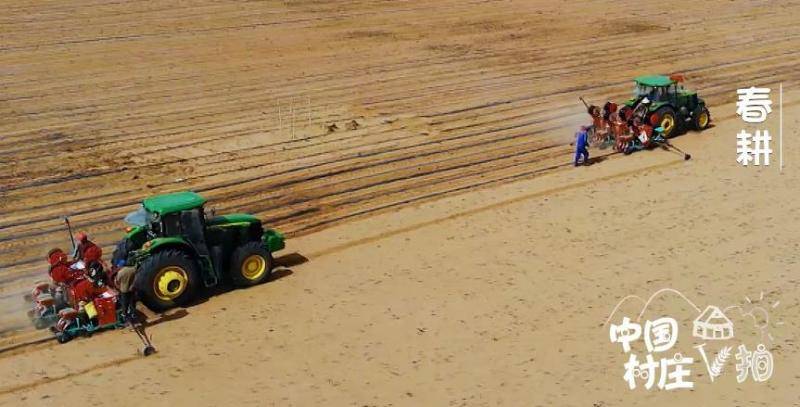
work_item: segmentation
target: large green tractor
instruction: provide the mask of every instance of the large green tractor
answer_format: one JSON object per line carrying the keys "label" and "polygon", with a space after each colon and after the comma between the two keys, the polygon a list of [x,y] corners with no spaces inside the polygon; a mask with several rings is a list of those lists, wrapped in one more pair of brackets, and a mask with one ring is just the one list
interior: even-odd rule
{"label": "large green tractor", "polygon": [[637,116],[655,126],[663,128],[664,137],[671,137],[692,128],[696,130],[704,130],[710,123],[710,114],[703,99],[699,98],[696,92],[685,89],[682,84],[684,78],[680,75],[665,76],[659,75],[636,76],[634,95],[631,99],[627,100],[621,108],[619,113],[624,117]]}
{"label": "large green tractor", "polygon": [[246,214],[233,214],[218,216],[207,216],[204,210],[205,198],[193,192],[180,192],[155,196],[145,199],[138,210],[127,215],[125,219],[131,226],[114,252],[112,262],[118,263],[122,258],[130,265],[138,266],[135,287],[142,302],[153,310],[159,311],[182,305],[193,299],[200,286],[212,287],[228,280],[236,286],[251,286],[268,280],[274,267],[273,253],[284,248],[284,237],[280,232],[270,229],[265,229],[256,217]]}

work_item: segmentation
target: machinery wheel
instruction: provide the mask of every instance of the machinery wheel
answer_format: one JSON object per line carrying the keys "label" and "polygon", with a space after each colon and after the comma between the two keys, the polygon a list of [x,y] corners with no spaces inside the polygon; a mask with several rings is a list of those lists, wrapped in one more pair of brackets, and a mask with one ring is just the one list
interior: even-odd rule
{"label": "machinery wheel", "polygon": [[65,332],[60,332],[56,334],[57,341],[62,344],[69,342],[72,338],[73,337],[69,334]]}
{"label": "machinery wheel", "polygon": [[264,282],[269,279],[274,265],[273,259],[271,255],[260,241],[251,241],[243,244],[236,249],[232,256],[230,274],[234,284],[238,286],[252,286]]}
{"label": "machinery wheel", "polygon": [[707,108],[704,105],[694,116],[693,124],[696,130],[701,131],[705,129],[709,126],[710,122],[710,114]]}
{"label": "machinery wheel", "polygon": [[143,303],[152,310],[159,312],[184,304],[193,298],[198,285],[199,280],[196,262],[184,251],[167,249],[154,254],[141,263],[139,272],[135,279],[137,290]]}
{"label": "machinery wheel", "polygon": [[675,112],[672,108],[668,106],[660,107],[656,112],[658,118],[659,126],[664,129],[663,134],[665,138],[669,138],[677,134],[678,127],[678,120]]}
{"label": "machinery wheel", "polygon": [[47,328],[49,325],[45,319],[41,317],[35,317],[33,320],[34,325],[35,329],[39,330]]}

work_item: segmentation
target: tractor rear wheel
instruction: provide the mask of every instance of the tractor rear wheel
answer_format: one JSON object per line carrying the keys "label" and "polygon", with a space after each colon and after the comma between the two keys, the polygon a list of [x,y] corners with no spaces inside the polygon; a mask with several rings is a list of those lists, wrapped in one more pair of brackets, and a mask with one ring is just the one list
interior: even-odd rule
{"label": "tractor rear wheel", "polygon": [[143,303],[152,310],[157,312],[183,305],[193,298],[198,286],[199,279],[196,262],[184,251],[167,249],[153,254],[141,263],[138,274],[135,278],[135,286]]}
{"label": "tractor rear wheel", "polygon": [[251,241],[243,244],[236,249],[232,256],[230,273],[233,283],[238,286],[243,287],[259,284],[268,280],[274,266],[274,261],[271,255],[266,249],[261,241]]}
{"label": "tractor rear wheel", "polygon": [[660,107],[656,112],[658,119],[658,125],[663,128],[663,134],[665,138],[669,138],[676,134],[677,134],[678,125],[678,121],[674,109],[668,106]]}
{"label": "tractor rear wheel", "polygon": [[694,114],[694,118],[693,122],[695,130],[701,131],[705,129],[709,126],[710,122],[710,114],[707,108],[704,106]]}

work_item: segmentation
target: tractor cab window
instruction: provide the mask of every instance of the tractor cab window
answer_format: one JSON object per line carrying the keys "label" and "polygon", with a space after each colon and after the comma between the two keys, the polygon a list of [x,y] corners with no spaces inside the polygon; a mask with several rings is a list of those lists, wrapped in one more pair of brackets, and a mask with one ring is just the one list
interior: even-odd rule
{"label": "tractor cab window", "polygon": [[164,234],[166,236],[173,236],[182,234],[179,213],[172,213],[174,214],[169,214],[162,217],[162,222]]}
{"label": "tractor cab window", "polygon": [[128,224],[135,227],[141,226],[145,226],[148,221],[148,214],[144,207],[140,206],[138,209],[129,213],[124,217],[124,221]]}
{"label": "tractor cab window", "polygon": [[681,89],[678,84],[673,84],[665,88],[665,99],[675,101],[678,96]]}
{"label": "tractor cab window", "polygon": [[668,98],[667,88],[663,87],[660,87],[655,89],[655,96],[654,100],[660,101]]}
{"label": "tractor cab window", "polygon": [[147,223],[148,235],[152,238],[154,238],[162,235],[163,229],[160,216],[157,213],[147,212]]}
{"label": "tractor cab window", "polygon": [[194,209],[181,212],[181,221],[184,234],[189,235],[191,238],[198,239],[202,238],[205,225],[205,218],[202,209]]}
{"label": "tractor cab window", "polygon": [[635,86],[634,93],[635,97],[647,96],[649,98],[654,98],[655,94],[655,88],[648,86],[638,84]]}
{"label": "tractor cab window", "polygon": [[205,223],[204,214],[202,209],[194,209],[181,212],[181,222],[183,235],[195,245],[200,250],[207,250],[205,247]]}
{"label": "tractor cab window", "polygon": [[149,238],[153,238],[158,237],[163,235],[162,230],[162,225],[160,221],[154,221],[150,223],[150,227],[148,229],[148,236]]}

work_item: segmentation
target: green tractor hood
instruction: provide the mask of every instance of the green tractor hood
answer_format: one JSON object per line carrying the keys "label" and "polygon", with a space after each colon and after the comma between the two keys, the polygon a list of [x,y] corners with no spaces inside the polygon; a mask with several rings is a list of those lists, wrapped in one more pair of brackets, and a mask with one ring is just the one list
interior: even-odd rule
{"label": "green tractor hood", "polygon": [[[212,227],[220,227],[233,226],[250,223],[260,223],[259,219],[253,215],[240,213],[233,214],[230,214],[213,217],[207,222],[207,226]],[[283,234],[273,229],[265,229],[262,238],[264,244],[270,252],[275,252],[285,248],[285,238]]]}
{"label": "green tractor hood", "polygon": [[267,248],[271,253],[281,250],[285,247],[285,238],[283,234],[275,230],[271,229],[266,229],[262,236],[262,240]]}
{"label": "green tractor hood", "polygon": [[252,215],[248,214],[238,213],[216,216],[212,218],[207,221],[207,226],[222,226],[227,224],[240,223],[251,223],[260,222],[259,219]]}

